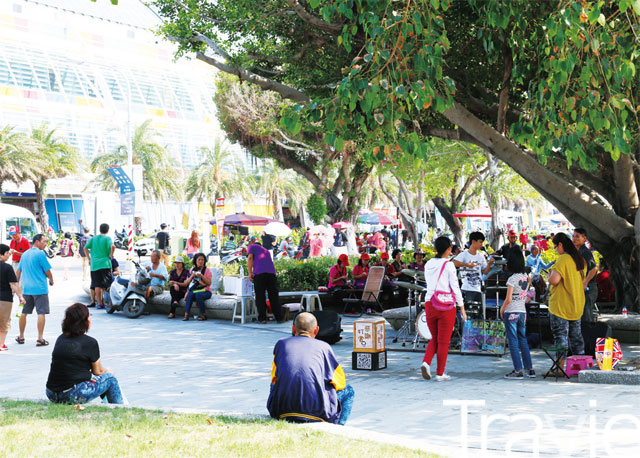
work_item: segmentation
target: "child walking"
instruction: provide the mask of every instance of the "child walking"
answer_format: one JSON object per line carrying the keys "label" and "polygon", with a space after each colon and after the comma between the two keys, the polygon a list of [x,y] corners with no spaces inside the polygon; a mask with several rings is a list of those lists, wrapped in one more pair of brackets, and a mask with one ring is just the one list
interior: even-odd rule
{"label": "child walking", "polygon": [[[505,375],[504,379],[521,380],[526,376],[532,378],[536,376],[532,366],[530,352],[526,336],[526,311],[525,304],[531,280],[526,273],[524,257],[520,250],[511,250],[507,262],[507,269],[512,274],[507,281],[507,292],[505,301],[500,310],[500,315],[504,322],[509,347],[514,367],[513,371]],[[523,365],[525,370],[523,375]]]}

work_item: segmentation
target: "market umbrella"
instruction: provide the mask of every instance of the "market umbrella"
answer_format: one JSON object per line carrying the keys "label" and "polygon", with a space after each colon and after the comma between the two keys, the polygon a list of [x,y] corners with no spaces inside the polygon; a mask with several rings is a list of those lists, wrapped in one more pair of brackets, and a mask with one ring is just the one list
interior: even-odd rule
{"label": "market umbrella", "polygon": [[[230,215],[225,216],[224,224],[227,225],[254,226],[265,226],[269,223],[275,221],[263,216],[257,216],[240,213]],[[210,224],[216,224],[215,218],[210,220]]]}
{"label": "market umbrella", "polygon": [[457,217],[463,217],[484,218],[491,218],[492,213],[489,207],[482,208],[456,213],[452,216]]}
{"label": "market umbrella", "polygon": [[382,213],[376,212],[369,213],[363,214],[358,217],[358,221],[361,223],[375,225],[393,225],[397,224],[397,220],[386,215]]}
{"label": "market umbrella", "polygon": [[349,222],[341,221],[332,224],[332,228],[345,229],[352,226]]}
{"label": "market umbrella", "polygon": [[266,225],[263,229],[265,233],[278,237],[286,237],[291,233],[291,229],[282,222],[277,221],[275,222],[271,222]]}

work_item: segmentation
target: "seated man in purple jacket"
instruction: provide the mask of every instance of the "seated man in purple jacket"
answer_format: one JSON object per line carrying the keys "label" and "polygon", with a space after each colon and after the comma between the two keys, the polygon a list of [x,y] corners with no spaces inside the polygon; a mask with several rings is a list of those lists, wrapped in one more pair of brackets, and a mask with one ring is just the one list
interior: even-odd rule
{"label": "seated man in purple jacket", "polygon": [[272,370],[272,381],[267,406],[271,417],[296,422],[326,422],[344,425],[351,411],[354,397],[354,389],[346,383],[345,374],[328,343],[315,339],[319,329],[315,316],[307,311],[296,316],[293,328],[294,336],[279,340],[274,347],[274,356]]}

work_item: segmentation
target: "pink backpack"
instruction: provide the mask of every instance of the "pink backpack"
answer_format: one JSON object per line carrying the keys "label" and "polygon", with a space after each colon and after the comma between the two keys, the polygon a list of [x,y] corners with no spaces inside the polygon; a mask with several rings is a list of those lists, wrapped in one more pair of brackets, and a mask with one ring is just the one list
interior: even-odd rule
{"label": "pink backpack", "polygon": [[447,261],[443,263],[440,273],[436,282],[436,289],[433,294],[431,298],[431,305],[437,310],[442,311],[446,311],[451,309],[455,307],[456,300],[450,286],[448,292],[442,291],[437,289],[441,277],[446,265],[449,262]]}

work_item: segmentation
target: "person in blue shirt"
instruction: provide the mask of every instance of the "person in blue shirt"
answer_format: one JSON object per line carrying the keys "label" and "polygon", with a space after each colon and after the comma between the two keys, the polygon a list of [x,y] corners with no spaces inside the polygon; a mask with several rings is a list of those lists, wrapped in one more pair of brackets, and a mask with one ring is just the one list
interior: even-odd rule
{"label": "person in blue shirt", "polygon": [[541,270],[547,270],[553,265],[555,261],[552,261],[548,263],[544,263],[540,255],[540,251],[538,246],[532,244],[531,249],[531,253],[526,259],[526,267],[530,267],[534,282],[537,282],[539,278]]}
{"label": "person in blue shirt", "polygon": [[22,256],[16,272],[18,281],[22,278],[23,286],[23,294],[25,301],[19,321],[19,334],[16,338],[16,343],[25,344],[24,334],[28,315],[32,313],[35,307],[38,317],[37,321],[38,337],[35,346],[46,346],[50,343],[44,339],[43,335],[45,324],[45,315],[50,313],[48,293],[48,286],[53,286],[54,282],[51,270],[51,266],[43,250],[47,247],[46,237],[42,234],[37,234],[33,237],[32,248],[25,252]]}
{"label": "person in blue shirt", "polygon": [[307,311],[297,315],[292,329],[294,336],[279,340],[274,347],[274,356],[272,368],[272,378],[267,407],[271,417],[296,422],[325,422],[344,425],[351,411],[354,397],[354,389],[346,381],[345,375],[330,346],[326,343],[315,339],[319,329],[315,316]]}
{"label": "person in blue shirt", "polygon": [[148,272],[151,279],[146,295],[147,300],[154,296],[162,293],[164,289],[164,285],[168,278],[168,272],[166,266],[160,263],[160,260],[162,255],[160,250],[154,250],[151,254],[151,263],[148,263],[145,267]]}

